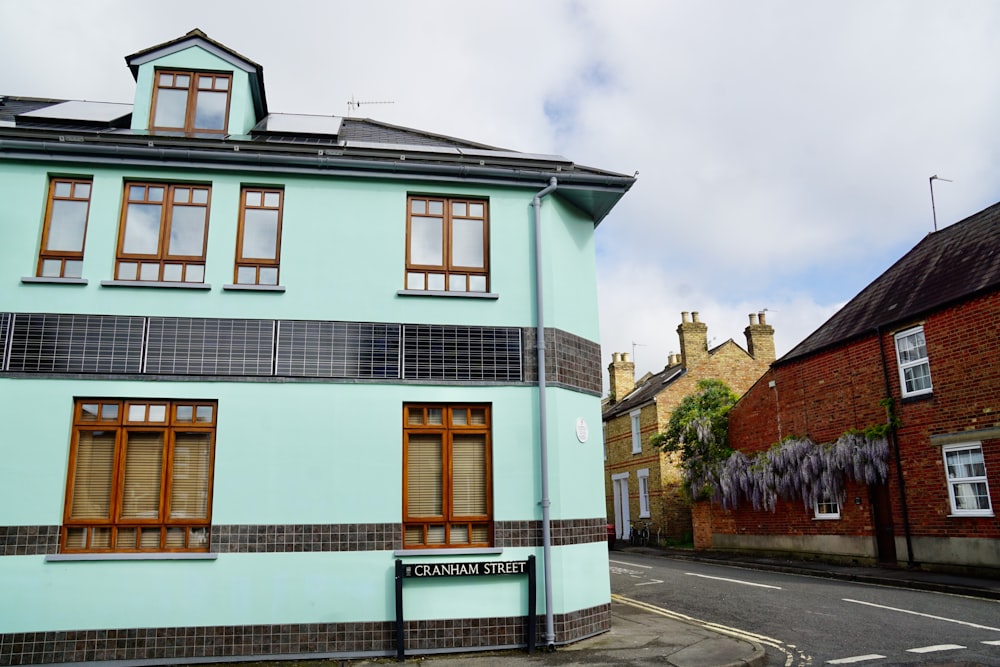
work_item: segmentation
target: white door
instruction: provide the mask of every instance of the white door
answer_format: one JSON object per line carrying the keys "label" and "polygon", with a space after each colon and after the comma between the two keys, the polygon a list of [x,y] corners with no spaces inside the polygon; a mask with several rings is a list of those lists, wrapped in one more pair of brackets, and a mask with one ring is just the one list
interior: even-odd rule
{"label": "white door", "polygon": [[628,472],[612,476],[614,504],[616,537],[620,539],[628,539],[630,522],[628,479]]}

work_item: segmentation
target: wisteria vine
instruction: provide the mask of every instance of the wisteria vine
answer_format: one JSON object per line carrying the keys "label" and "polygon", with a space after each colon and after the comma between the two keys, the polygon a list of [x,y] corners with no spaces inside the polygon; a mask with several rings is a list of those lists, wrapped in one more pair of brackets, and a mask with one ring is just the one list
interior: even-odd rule
{"label": "wisteria vine", "polygon": [[818,445],[808,438],[789,438],[769,449],[750,457],[738,451],[718,462],[702,461],[696,455],[682,463],[685,480],[693,497],[709,497],[727,508],[734,508],[748,501],[755,510],[775,511],[778,499],[787,500],[800,499],[808,510],[822,498],[835,498],[843,504],[848,479],[865,484],[885,483],[888,476],[889,445],[885,436],[849,431],[832,443]]}

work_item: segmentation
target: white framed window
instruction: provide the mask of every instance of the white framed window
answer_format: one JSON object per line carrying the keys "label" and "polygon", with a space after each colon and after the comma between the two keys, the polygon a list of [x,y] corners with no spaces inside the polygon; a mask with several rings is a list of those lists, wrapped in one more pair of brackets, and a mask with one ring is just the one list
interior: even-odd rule
{"label": "white framed window", "polygon": [[930,393],[932,388],[928,356],[923,327],[919,326],[895,334],[895,344],[902,396],[906,397]]}
{"label": "white framed window", "polygon": [[814,505],[814,518],[818,520],[835,520],[841,518],[840,507],[838,500],[827,496],[824,496],[817,499]]}
{"label": "white framed window", "polygon": [[640,430],[640,420],[641,410],[635,410],[630,413],[631,428],[632,450],[633,454],[641,453],[641,446],[642,446]]}
{"label": "white framed window", "polygon": [[946,446],[942,448],[952,514],[958,516],[993,516],[987,480],[985,464],[981,443],[967,443]]}
{"label": "white framed window", "polygon": [[650,518],[649,480],[649,469],[639,469],[637,473],[639,488],[639,518]]}

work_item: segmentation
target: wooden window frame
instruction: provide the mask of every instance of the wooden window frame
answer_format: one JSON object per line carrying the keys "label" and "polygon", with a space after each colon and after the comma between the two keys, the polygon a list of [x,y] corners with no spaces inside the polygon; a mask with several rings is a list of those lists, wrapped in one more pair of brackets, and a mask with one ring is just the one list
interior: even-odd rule
{"label": "wooden window frame", "polygon": [[[115,272],[115,280],[134,282],[204,283],[212,189],[210,184],[194,183],[170,183],[143,181],[126,181],[124,185],[119,230]],[[130,203],[141,204],[157,204],[161,205],[157,253],[127,253],[124,249],[128,218],[128,211]],[[204,208],[205,220],[200,255],[169,255],[169,241],[174,218],[174,209],[178,207],[193,207]],[[143,265],[158,265],[156,278],[152,281],[142,278]],[[180,266],[180,281],[164,275],[168,267]],[[174,202],[174,193],[185,189],[190,191],[187,202]],[[149,200],[150,189],[163,189],[163,197],[161,201]],[[135,264],[135,277],[123,277],[123,265]],[[144,199],[131,199],[131,190],[136,187],[144,188]],[[205,203],[193,201],[193,191],[205,191]],[[200,278],[188,279],[192,274],[196,278],[200,269]]]}
{"label": "wooden window frame", "polygon": [[[255,285],[278,286],[280,282],[280,262],[284,196],[284,189],[275,187],[242,186],[240,194],[240,207],[237,237],[236,257],[234,272],[234,284],[241,285]],[[275,243],[275,255],[273,259],[249,258],[243,256],[243,245],[245,229],[245,215],[248,208],[252,210],[277,210],[277,225]],[[274,282],[261,282],[261,269],[273,268],[275,272]],[[240,269],[253,269],[255,278],[253,282],[240,281]],[[253,193],[261,193],[261,203],[258,207],[247,203],[247,196]],[[266,206],[266,199],[268,194],[277,194],[279,198],[277,206]]]}
{"label": "wooden window frame", "polygon": [[[403,534],[404,549],[453,548],[480,548],[493,546],[492,431],[492,410],[489,404],[465,403],[459,404],[416,403],[403,405]],[[441,487],[442,514],[435,517],[412,517],[408,515],[409,499],[409,439],[412,434],[441,434],[442,454]],[[452,473],[453,437],[459,434],[471,434],[482,435],[484,439],[485,489],[485,514],[460,516],[454,513],[452,494],[453,477]],[[453,417],[454,413],[463,410],[485,410],[484,424],[458,424]],[[430,424],[426,418],[427,410],[443,410],[442,424]],[[423,410],[425,417],[422,425],[408,423],[410,410]],[[465,542],[452,542],[452,531],[458,527],[464,527],[469,539]],[[444,528],[443,542],[428,541],[429,530],[433,527]],[[410,542],[407,534],[416,528],[421,531],[422,539],[418,542]],[[485,529],[486,540],[474,540],[475,529]]]}
{"label": "wooden window frame", "polygon": [[[36,272],[37,277],[70,278],[82,278],[82,265],[80,275],[67,275],[67,262],[82,262],[84,254],[87,228],[89,217],[90,198],[93,191],[93,182],[92,178],[76,177],[52,177],[49,184],[46,207]],[[47,250],[54,207],[56,201],[86,202],[86,212],[84,216],[83,231],[79,251],[58,250],[54,251]],[[60,261],[60,268],[58,276],[50,274],[46,275],[43,270],[46,262]],[[67,184],[70,188],[70,196],[56,195],[57,187],[62,184]],[[77,196],[77,190],[85,185],[87,189],[87,196]]]}
{"label": "wooden window frame", "polygon": [[[205,552],[209,551],[213,493],[215,442],[218,406],[216,400],[122,399],[78,398],[75,402],[60,547],[62,553]],[[109,432],[114,434],[114,460],[111,470],[110,508],[107,519],[73,518],[74,493],[81,432]],[[126,471],[128,433],[163,433],[158,516],[151,518],[121,518]],[[173,471],[176,438],[179,433],[209,434],[209,452],[205,501],[206,515],[202,518],[170,518],[171,492],[176,479]],[[130,407],[144,405],[165,406],[165,418],[161,421],[150,420],[138,421],[129,419]],[[155,546],[141,546],[141,535],[160,532]],[[85,417],[84,406],[98,405],[99,417],[90,420]],[[192,409],[192,421],[182,421],[178,416],[178,407]],[[94,545],[96,530],[106,531],[107,545]],[[168,544],[169,540],[176,537],[178,529],[183,531],[183,545]],[[135,532],[132,545],[121,544],[130,530]],[[114,418],[102,419],[109,406],[115,409]],[[194,415],[205,414],[209,409],[211,413],[209,420],[196,420]]]}
{"label": "wooden window frame", "polygon": [[[156,69],[153,75],[153,92],[150,110],[149,126],[151,131],[183,132],[189,134],[227,134],[232,96],[233,76],[231,72],[221,72],[163,69]],[[218,79],[227,79],[225,113],[222,129],[200,128],[194,126],[196,120],[198,83],[202,78],[211,78],[213,82],[213,88],[207,89],[216,92],[222,92],[214,89],[214,81]],[[180,127],[156,125],[156,115],[159,90],[187,90],[184,125]],[[189,77],[187,86],[177,85],[161,85],[160,80],[163,75],[172,76],[175,84],[177,76],[185,76]]]}
{"label": "wooden window frame", "polygon": [[[489,202],[486,198],[464,197],[446,197],[430,195],[408,195],[407,200],[406,245],[406,260],[404,276],[404,284],[407,290],[424,291],[445,291],[478,294],[490,292]],[[415,201],[437,202],[442,204],[442,264],[418,264],[411,259],[412,221],[415,214],[413,210]],[[483,257],[483,267],[462,266],[452,262],[453,219],[481,220],[483,229],[482,247]],[[453,216],[453,204],[464,204],[469,205],[481,205],[483,209],[483,216],[474,216],[468,213],[464,216]],[[443,289],[439,290],[429,286],[431,275],[443,277]],[[465,289],[452,289],[452,280],[464,278]],[[484,285],[482,289],[471,289],[474,278],[483,278]]]}

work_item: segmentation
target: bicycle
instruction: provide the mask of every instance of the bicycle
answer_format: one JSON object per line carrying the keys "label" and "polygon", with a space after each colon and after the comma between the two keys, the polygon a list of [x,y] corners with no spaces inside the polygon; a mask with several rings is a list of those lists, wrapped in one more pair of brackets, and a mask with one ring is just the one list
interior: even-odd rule
{"label": "bicycle", "polygon": [[637,529],[634,522],[630,522],[630,535],[629,539],[632,546],[646,546],[649,544],[650,532],[650,524],[648,521],[644,521],[642,527]]}

